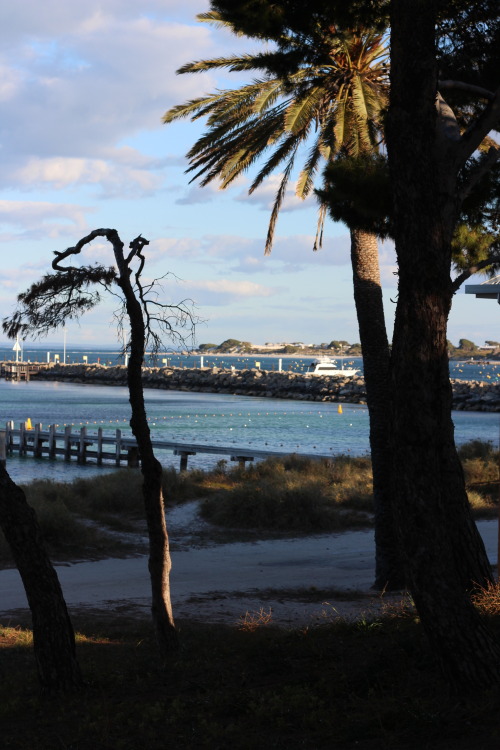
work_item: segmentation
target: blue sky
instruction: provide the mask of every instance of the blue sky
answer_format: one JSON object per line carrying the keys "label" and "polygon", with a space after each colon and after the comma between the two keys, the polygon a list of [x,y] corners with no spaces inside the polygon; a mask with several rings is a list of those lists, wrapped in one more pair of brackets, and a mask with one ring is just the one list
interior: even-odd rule
{"label": "blue sky", "polygon": [[[244,177],[224,193],[212,185],[202,189],[189,182],[184,155],[203,128],[188,121],[162,126],[162,114],[173,105],[220,88],[238,86],[238,74],[176,75],[175,70],[186,62],[255,48],[255,44],[197,22],[195,15],[208,9],[206,0],[87,0],[83,3],[60,0],[3,0],[0,9],[0,144],[2,159],[0,178],[0,317],[13,311],[16,295],[50,268],[53,250],[62,251],[95,227],[115,227],[127,243],[140,233],[149,239],[147,274],[156,277],[171,271],[180,280],[164,284],[165,296],[172,302],[191,297],[205,323],[198,325],[196,343],[218,343],[229,337],[260,343],[271,341],[325,342],[334,339],[359,340],[353,299],[348,235],[344,226],[327,223],[323,250],[312,252],[316,223],[315,199],[302,202],[295,198],[291,185],[277,228],[276,242],[270,258],[262,255],[268,220],[279,176],[275,175],[249,198],[246,192],[251,179]],[[499,338],[498,307],[491,301],[477,299],[460,291],[456,296],[450,318],[449,337],[455,345],[462,336],[478,342]],[[111,302],[68,327],[68,345],[113,344],[116,339]],[[392,330],[396,294],[395,259],[390,243],[380,249],[388,329]],[[95,242],[85,259],[111,262],[111,249]],[[61,332],[48,339],[61,342]]]}

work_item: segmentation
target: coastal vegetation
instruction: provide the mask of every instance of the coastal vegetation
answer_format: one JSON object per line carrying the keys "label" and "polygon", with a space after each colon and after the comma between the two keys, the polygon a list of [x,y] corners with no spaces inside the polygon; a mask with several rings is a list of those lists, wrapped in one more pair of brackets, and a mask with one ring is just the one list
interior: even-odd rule
{"label": "coastal vegetation", "polygon": [[[268,459],[242,468],[230,467],[225,460],[220,461],[213,470],[180,472],[172,467],[163,470],[163,494],[167,499],[167,522],[169,508],[180,503],[198,500],[200,517],[210,523],[203,533],[216,539],[245,539],[263,536],[300,535],[353,529],[373,526],[373,508],[371,464],[368,457],[339,456],[333,459],[317,461],[293,455],[285,459]],[[145,551],[146,543],[140,471],[123,469],[88,479],[79,478],[70,483],[37,480],[22,487],[29,503],[35,509],[47,548],[54,560],[97,559]],[[498,450],[489,443],[474,441],[461,447],[460,454],[467,484],[469,500],[475,518],[494,518],[498,513]],[[5,540],[0,533],[0,564],[11,565],[11,557]]]}

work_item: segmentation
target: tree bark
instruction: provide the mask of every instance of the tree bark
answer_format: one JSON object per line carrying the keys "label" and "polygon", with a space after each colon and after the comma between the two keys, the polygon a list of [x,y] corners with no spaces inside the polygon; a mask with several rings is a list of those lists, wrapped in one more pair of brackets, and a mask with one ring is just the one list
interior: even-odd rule
{"label": "tree bark", "polygon": [[130,424],[138,445],[143,477],[143,493],[149,540],[149,559],[148,564],[152,593],[152,616],[161,657],[165,663],[178,648],[178,637],[173,616],[170,592],[170,579],[171,561],[162,487],[162,468],[160,462],[155,458],[146,413],[142,380],[142,369],[146,336],[146,329],[142,307],[135,293],[130,280],[130,270],[123,256],[123,244],[115,230],[109,230],[108,239],[112,242],[120,275],[118,282],[125,296],[127,312],[131,328],[131,347],[127,373],[129,396],[132,414]]}
{"label": "tree bark", "polygon": [[389,161],[393,191],[395,238],[399,269],[399,286],[390,374],[392,475],[399,502],[395,505],[398,534],[405,559],[407,579],[423,626],[450,682],[458,689],[482,688],[500,683],[500,650],[471,603],[469,592],[476,586],[485,586],[493,579],[483,543],[470,514],[463,475],[454,442],[447,348],[447,321],[452,299],[451,268],[451,240],[457,214],[456,176],[451,169],[450,147],[439,134],[435,103],[437,86],[435,39],[436,4],[430,0],[391,0],[391,98],[387,134]]}
{"label": "tree bark", "polygon": [[391,590],[403,588],[405,581],[403,567],[396,536],[393,515],[392,487],[390,477],[391,468],[389,442],[389,368],[390,354],[386,328],[379,265],[378,241],[375,235],[361,230],[351,230],[351,260],[353,272],[354,295],[363,357],[364,374],[370,423],[370,441],[373,481],[375,521],[376,568],[374,588]]}
{"label": "tree bark", "polygon": [[0,465],[0,525],[12,552],[13,557],[22,579],[32,615],[34,650],[41,687],[47,691],[80,689],[84,683],[76,657],[75,639],[73,630],[57,575],[45,550],[41,532],[34,510],[28,505],[24,493],[12,480],[4,467]]}

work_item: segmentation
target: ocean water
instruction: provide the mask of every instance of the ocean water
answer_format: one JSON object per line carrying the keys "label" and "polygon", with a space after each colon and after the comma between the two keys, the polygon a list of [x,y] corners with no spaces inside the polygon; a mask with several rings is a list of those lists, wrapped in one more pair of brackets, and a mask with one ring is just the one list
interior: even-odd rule
{"label": "ocean water", "polygon": [[[154,358],[147,354],[144,362],[148,366],[200,367],[202,359],[204,367],[212,367],[244,369],[259,367],[264,370],[278,370],[280,366],[280,358],[276,356],[260,355],[246,356],[214,355],[186,355],[161,352]],[[450,377],[457,379],[500,382],[500,362],[487,364],[470,360],[465,362],[450,362]],[[117,350],[73,348],[67,347],[65,354],[67,363],[98,363],[112,366],[125,363],[123,355]],[[24,360],[33,362],[64,361],[64,349],[56,348],[50,350],[43,348],[26,348],[21,352]],[[304,372],[314,357],[299,357],[295,355],[281,358],[281,369],[285,371]],[[344,357],[344,366],[357,368],[360,374],[364,373],[362,357]],[[0,348],[0,361],[15,359],[15,354],[11,348]],[[336,362],[340,367],[341,361],[339,357]]]}
{"label": "ocean water", "polygon": [[[288,452],[333,455],[341,454],[362,455],[369,451],[367,406],[342,404],[343,414],[338,413],[338,405],[333,403],[291,401],[231,395],[145,389],[146,406],[153,439],[246,448],[251,447]],[[109,435],[119,428],[124,436],[132,434],[129,427],[130,409],[127,388],[50,382],[8,382],[0,379],[0,427],[12,419],[16,426],[30,418],[33,424],[40,423],[46,428],[51,424],[75,426],[75,430],[86,425],[89,435],[100,426]],[[24,482],[39,478],[51,478],[68,481],[78,476],[89,476],[106,470],[91,464],[80,466],[74,462],[13,456],[8,458],[8,469],[15,480]],[[457,444],[477,439],[498,443],[500,419],[499,414],[478,412],[453,412]],[[208,468],[225,456],[199,454],[189,458],[189,468]],[[158,457],[164,465],[179,466],[179,459],[170,452],[160,450]]]}

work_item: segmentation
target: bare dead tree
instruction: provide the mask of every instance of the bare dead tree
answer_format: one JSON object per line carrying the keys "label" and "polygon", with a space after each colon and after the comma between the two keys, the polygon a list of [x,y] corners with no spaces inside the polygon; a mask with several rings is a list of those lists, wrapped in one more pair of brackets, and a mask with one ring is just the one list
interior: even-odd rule
{"label": "bare dead tree", "polygon": [[[46,275],[18,297],[18,307],[11,317],[3,320],[3,329],[9,337],[33,335],[40,337],[61,326],[70,318],[77,318],[100,303],[102,292],[109,292],[120,298],[122,308],[115,314],[121,327],[125,316],[130,323],[130,355],[127,370],[127,375],[131,413],[130,425],[138,444],[143,478],[143,493],[149,538],[149,569],[152,592],[152,613],[161,657],[165,662],[177,647],[177,637],[171,603],[169,577],[171,566],[162,487],[162,468],[154,453],[146,413],[142,380],[142,369],[146,347],[156,353],[165,337],[185,343],[185,337],[181,332],[185,328],[191,336],[196,322],[190,299],[174,305],[164,303],[161,298],[159,280],[144,282],[143,275],[146,260],[143,250],[150,243],[140,235],[130,243],[127,253],[116,229],[101,228],[93,231],[62,252],[56,252],[52,265],[54,273]],[[83,266],[61,265],[66,259],[79,255],[86,245],[102,236],[113,246],[115,265],[108,267],[97,265]]]}

